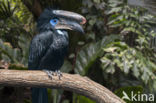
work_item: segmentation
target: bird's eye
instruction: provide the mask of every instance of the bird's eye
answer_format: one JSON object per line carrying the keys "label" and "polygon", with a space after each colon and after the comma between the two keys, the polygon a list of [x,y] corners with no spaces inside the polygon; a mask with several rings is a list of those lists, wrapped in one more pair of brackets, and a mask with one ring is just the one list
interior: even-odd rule
{"label": "bird's eye", "polygon": [[55,23],[57,20],[54,20]]}
{"label": "bird's eye", "polygon": [[58,19],[54,18],[56,19],[51,19],[50,22],[51,25],[54,26],[58,23]]}

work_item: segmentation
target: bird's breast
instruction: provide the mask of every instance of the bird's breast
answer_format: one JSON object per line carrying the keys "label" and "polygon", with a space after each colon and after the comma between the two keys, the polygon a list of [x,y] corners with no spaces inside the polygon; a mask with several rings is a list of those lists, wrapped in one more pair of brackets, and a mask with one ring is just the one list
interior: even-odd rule
{"label": "bird's breast", "polygon": [[59,50],[67,48],[69,43],[69,41],[64,37],[58,37],[57,39],[56,37],[53,43],[55,49],[61,49]]}

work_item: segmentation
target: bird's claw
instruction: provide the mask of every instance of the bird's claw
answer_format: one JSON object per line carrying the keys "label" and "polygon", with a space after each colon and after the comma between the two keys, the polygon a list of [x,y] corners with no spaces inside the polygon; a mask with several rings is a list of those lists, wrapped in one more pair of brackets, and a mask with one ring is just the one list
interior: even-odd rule
{"label": "bird's claw", "polygon": [[60,70],[56,70],[55,72],[48,70],[43,70],[48,76],[51,80],[53,76],[58,76],[59,77],[59,81],[63,75],[62,74]]}
{"label": "bird's claw", "polygon": [[60,80],[62,76],[63,76],[60,70],[56,70],[55,72],[57,77],[58,76]]}
{"label": "bird's claw", "polygon": [[51,80],[54,75],[54,72],[49,70],[43,70],[48,76]]}

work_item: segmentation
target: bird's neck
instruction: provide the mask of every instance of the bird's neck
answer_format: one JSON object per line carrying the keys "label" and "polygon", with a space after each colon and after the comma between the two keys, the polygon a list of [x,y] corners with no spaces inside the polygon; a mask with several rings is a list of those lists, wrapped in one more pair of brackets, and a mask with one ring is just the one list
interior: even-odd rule
{"label": "bird's neck", "polygon": [[66,31],[62,30],[55,30],[55,32],[53,36],[53,46],[54,44],[56,48],[54,49],[60,49],[58,50],[66,49],[67,48],[69,43],[68,34]]}
{"label": "bird's neck", "polygon": [[61,30],[56,30],[56,31],[59,35],[63,35],[64,37],[65,33]]}
{"label": "bird's neck", "polygon": [[62,37],[60,38],[65,37],[68,41],[68,35],[67,31],[63,30],[56,30],[55,33],[56,31],[56,36],[58,37]]}

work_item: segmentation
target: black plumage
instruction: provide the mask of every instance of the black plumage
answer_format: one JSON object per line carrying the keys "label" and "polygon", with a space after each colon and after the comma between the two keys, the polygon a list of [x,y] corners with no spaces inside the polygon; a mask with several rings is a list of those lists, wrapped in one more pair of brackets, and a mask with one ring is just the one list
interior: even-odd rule
{"label": "black plumage", "polygon": [[47,30],[45,31],[40,33],[34,37],[31,43],[30,49],[29,62],[29,68],[35,70],[41,70],[45,69],[54,71],[60,69],[61,65],[63,64],[63,60],[65,55],[67,51],[68,45],[68,36],[67,32],[63,31],[64,35],[61,35],[56,32],[56,31]]}
{"label": "black plumage", "polygon": [[[78,31],[82,33],[83,33],[83,30],[80,24],[84,24],[86,22],[84,17],[78,14],[71,12],[59,10],[45,9],[44,11],[39,18],[37,22],[37,27],[39,34],[38,34],[32,39],[30,47],[28,64],[28,68],[31,70],[38,70],[55,71],[59,70],[63,64],[65,55],[67,52],[69,42],[68,39],[67,29],[72,30]],[[48,103],[47,91],[46,88],[32,88],[32,103]]]}

